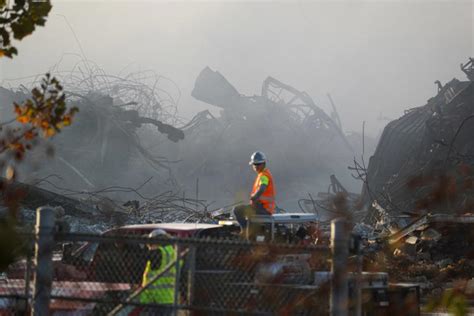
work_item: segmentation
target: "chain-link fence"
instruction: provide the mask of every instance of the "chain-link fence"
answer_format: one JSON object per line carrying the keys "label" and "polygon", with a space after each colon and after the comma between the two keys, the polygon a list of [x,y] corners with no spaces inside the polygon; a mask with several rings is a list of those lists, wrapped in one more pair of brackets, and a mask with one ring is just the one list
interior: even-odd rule
{"label": "chain-link fence", "polygon": [[[6,271],[0,272],[0,315],[21,315],[26,314],[29,310],[29,303],[32,295],[34,270],[34,234],[17,234],[10,240],[4,241],[2,249],[1,258],[2,265],[6,264],[10,262]],[[7,245],[11,245],[15,248],[11,248]]]}
{"label": "chain-link fence", "polygon": [[259,244],[241,241],[163,238],[150,239],[141,237],[75,235],[69,234],[59,237],[62,244],[70,244],[61,260],[56,263],[51,307],[63,310],[84,310],[85,314],[112,315],[161,313],[176,310],[206,314],[213,313],[232,313],[271,314],[284,312],[290,314],[303,313],[314,314],[318,311],[328,311],[328,290],[315,285],[312,270],[327,270],[328,247],[303,247],[269,244]]}
{"label": "chain-link fence", "polygon": [[[50,306],[50,311],[63,313],[72,312],[76,315],[94,315],[159,314],[175,310],[193,312],[197,314],[222,313],[277,314],[319,314],[328,312],[328,285],[315,284],[314,271],[327,271],[328,247],[305,247],[240,241],[174,238],[149,238],[137,236],[113,236],[64,234],[56,236],[52,265],[53,277]],[[33,292],[32,248],[28,247],[27,257],[12,264],[4,275],[0,287],[0,314],[20,314],[27,311]],[[172,256],[167,259],[164,250],[171,250]]]}
{"label": "chain-link fence", "polygon": [[[161,236],[150,238],[142,230],[132,233],[92,235],[50,232],[50,244],[43,243],[44,252],[38,251],[38,247],[41,243],[41,234],[26,236],[23,249],[19,258],[3,273],[0,285],[0,315],[23,315],[32,312],[40,316],[41,300],[48,302],[49,312],[58,315],[155,315],[182,314],[205,315],[213,314],[316,315],[329,314],[331,286],[330,267],[331,252],[328,246],[284,244],[268,242],[251,242],[235,237],[231,239],[191,238]],[[49,262],[50,267],[40,267],[45,262]],[[36,237],[36,253],[32,250]],[[38,269],[34,266],[38,261]]]}

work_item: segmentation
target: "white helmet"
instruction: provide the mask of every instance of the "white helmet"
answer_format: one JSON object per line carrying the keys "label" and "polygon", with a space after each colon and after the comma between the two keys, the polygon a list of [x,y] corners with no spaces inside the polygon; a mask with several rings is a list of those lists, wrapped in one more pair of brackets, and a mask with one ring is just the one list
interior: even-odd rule
{"label": "white helmet", "polygon": [[261,164],[266,162],[266,157],[264,153],[259,151],[256,151],[258,152],[254,152],[251,156],[251,159],[249,163],[249,165]]}
{"label": "white helmet", "polygon": [[162,229],[157,229],[153,230],[153,231],[149,233],[148,237],[151,238],[162,236],[165,237],[163,236],[168,236],[167,232]]}

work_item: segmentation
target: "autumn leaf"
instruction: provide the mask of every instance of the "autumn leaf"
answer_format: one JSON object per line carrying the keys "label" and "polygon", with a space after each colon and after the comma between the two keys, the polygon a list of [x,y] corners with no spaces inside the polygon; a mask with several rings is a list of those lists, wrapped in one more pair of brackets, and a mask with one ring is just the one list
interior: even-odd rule
{"label": "autumn leaf", "polygon": [[17,116],[17,121],[23,124],[25,124],[29,122],[30,120],[28,116],[23,115],[18,117]]}
{"label": "autumn leaf", "polygon": [[63,122],[62,122],[64,126],[68,126],[71,125],[71,121],[72,121],[71,117],[68,115],[67,115],[63,118]]}
{"label": "autumn leaf", "polygon": [[20,115],[21,115],[22,112],[20,106],[16,103],[14,103],[14,110],[15,114]]}
{"label": "autumn leaf", "polygon": [[25,132],[24,136],[26,140],[30,140],[34,139],[36,135],[32,130],[27,130],[29,131]]}
{"label": "autumn leaf", "polygon": [[56,130],[53,128],[51,127],[44,130],[44,136],[47,138],[54,136],[56,134]]}
{"label": "autumn leaf", "polygon": [[23,151],[25,150],[23,144],[18,142],[16,142],[11,144],[10,143],[10,148],[11,148],[16,151]]}

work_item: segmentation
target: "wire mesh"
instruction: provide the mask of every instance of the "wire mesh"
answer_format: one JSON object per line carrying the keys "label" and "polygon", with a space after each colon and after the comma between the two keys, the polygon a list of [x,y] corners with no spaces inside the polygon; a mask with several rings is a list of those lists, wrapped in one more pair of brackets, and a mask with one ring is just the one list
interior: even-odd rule
{"label": "wire mesh", "polygon": [[2,251],[2,265],[7,260],[12,261],[6,270],[0,272],[0,315],[4,316],[11,315],[25,315],[29,313],[31,296],[33,291],[33,274],[34,266],[33,262],[34,248],[34,236],[31,234],[17,234],[14,241],[10,241],[16,248]]}
{"label": "wire mesh", "polygon": [[[108,236],[104,235],[63,234],[56,236],[55,254],[53,258],[53,281],[50,308],[53,313],[73,313],[77,315],[163,315],[179,313],[198,315],[221,314],[282,314],[310,315],[327,313],[328,308],[327,285],[315,285],[313,271],[327,269],[328,247],[304,246],[227,240],[176,238],[146,238],[141,235]],[[14,315],[18,305],[26,298],[31,299],[31,292],[25,296],[25,264],[20,260],[9,266],[5,277],[6,283],[0,283],[0,314]],[[10,299],[8,295],[17,295]]]}

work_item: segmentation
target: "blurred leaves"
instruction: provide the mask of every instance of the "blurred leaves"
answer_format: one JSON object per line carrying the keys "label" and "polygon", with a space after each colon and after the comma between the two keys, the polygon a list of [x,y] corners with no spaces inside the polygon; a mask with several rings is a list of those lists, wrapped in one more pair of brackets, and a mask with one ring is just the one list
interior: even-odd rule
{"label": "blurred leaves", "polygon": [[5,271],[9,265],[15,261],[24,251],[22,244],[23,242],[21,237],[16,230],[15,223],[12,217],[0,221],[0,271]]}
{"label": "blurred leaves", "polygon": [[426,307],[426,312],[432,312],[436,311],[440,309],[446,310],[450,314],[456,316],[463,316],[468,315],[469,310],[468,309],[469,305],[463,293],[460,292],[455,289],[446,289],[441,298],[435,298],[429,301]]}
{"label": "blurred leaves", "polygon": [[13,4],[7,4],[6,0],[0,0],[0,57],[6,57],[13,58],[13,56],[18,54],[17,49],[11,45],[11,40],[14,39],[20,40],[29,35],[34,31],[37,26],[44,26],[48,15],[52,7],[52,6],[49,0],[38,2],[31,0],[17,0],[10,2]]}
{"label": "blurred leaves", "polygon": [[[19,126],[11,128],[0,125],[1,134],[0,139],[0,153],[6,158],[0,161],[0,168],[4,173],[4,180],[0,180],[0,191],[3,196],[3,204],[9,209],[9,215],[4,222],[0,222],[0,272],[16,258],[18,245],[14,243],[3,242],[13,238],[16,240],[16,216],[20,206],[20,202],[24,197],[24,192],[10,189],[8,185],[17,179],[17,172],[11,160],[20,163],[24,160],[26,152],[32,149],[41,135],[45,138],[49,138],[57,134],[63,128],[69,126],[78,110],[77,107],[67,108],[63,88],[56,79],[47,74],[42,79],[39,88],[34,88],[31,92],[31,97],[20,104],[14,103],[14,110]],[[55,153],[48,147],[49,154]]]}
{"label": "blurred leaves", "polygon": [[23,124],[29,124],[32,128],[27,130],[23,137],[28,140],[34,139],[37,135],[38,131],[42,131],[43,136],[47,138],[53,136],[63,128],[71,125],[73,116],[78,112],[78,107],[73,107],[67,110],[63,88],[56,78],[50,76],[50,74],[46,74],[41,83],[41,88],[34,88],[32,91],[32,98],[25,101],[21,104],[14,103],[14,109],[17,121]]}
{"label": "blurred leaves", "polygon": [[[35,141],[41,133],[44,138],[49,138],[60,132],[62,128],[71,125],[74,116],[78,111],[78,107],[67,108],[62,87],[56,79],[48,74],[41,80],[40,88],[34,88],[31,93],[32,97],[19,104],[14,102],[14,110],[16,117],[16,121],[20,123],[20,127],[8,128],[0,127],[0,131],[4,131],[0,140],[0,154],[6,154],[18,162],[22,161],[26,152],[34,147]],[[13,180],[15,174],[14,170],[8,169],[12,166],[8,164],[5,177],[9,180]]]}
{"label": "blurred leaves", "polygon": [[[0,271],[4,271],[22,252],[21,239],[16,230],[16,215],[19,209],[19,202],[23,197],[22,192],[9,189],[9,183],[15,181],[17,174],[15,167],[10,161],[22,162],[25,156],[25,152],[32,149],[40,132],[47,138],[52,137],[63,128],[70,125],[74,114],[78,111],[75,107],[67,109],[63,89],[57,80],[48,74],[41,81],[41,88],[35,88],[31,91],[32,97],[21,104],[14,104],[14,109],[16,116],[16,121],[20,123],[20,127],[8,128],[4,124],[0,124],[0,153],[3,157],[0,161],[0,170],[5,172],[4,179],[0,180],[0,190],[3,196],[3,204],[9,209],[9,215],[0,221]],[[0,0],[0,58],[5,57],[11,58],[19,53],[12,43],[13,39],[20,40],[33,33],[37,26],[44,26],[48,15],[52,7],[49,0],[40,1],[28,0],[16,0],[12,1]]]}

